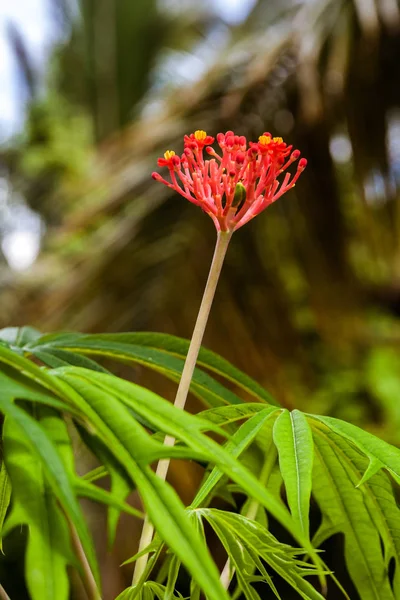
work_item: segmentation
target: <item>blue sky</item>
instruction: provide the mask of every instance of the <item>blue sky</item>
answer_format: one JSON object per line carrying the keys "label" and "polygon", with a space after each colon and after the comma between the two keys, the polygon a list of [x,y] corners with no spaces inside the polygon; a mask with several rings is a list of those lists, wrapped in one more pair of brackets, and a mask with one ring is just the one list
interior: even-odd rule
{"label": "blue sky", "polygon": [[7,26],[9,22],[17,26],[23,37],[30,53],[34,60],[35,67],[40,70],[43,66],[46,53],[55,31],[54,24],[51,19],[51,14],[49,8],[50,0],[0,0],[0,142],[16,130],[20,124],[23,105],[23,96],[19,85],[15,61],[7,39]]}

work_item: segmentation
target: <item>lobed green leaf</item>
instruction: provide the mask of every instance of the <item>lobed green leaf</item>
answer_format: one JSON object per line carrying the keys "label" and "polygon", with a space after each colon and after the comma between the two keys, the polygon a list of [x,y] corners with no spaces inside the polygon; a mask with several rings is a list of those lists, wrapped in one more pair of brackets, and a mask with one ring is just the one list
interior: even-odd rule
{"label": "lobed green leaf", "polygon": [[309,537],[309,513],[312,483],[312,469],[314,453],[312,431],[304,415],[298,409],[291,412],[284,410],[275,421],[273,432],[273,439],[278,451],[280,468],[286,491],[288,503],[293,517],[307,538]]}

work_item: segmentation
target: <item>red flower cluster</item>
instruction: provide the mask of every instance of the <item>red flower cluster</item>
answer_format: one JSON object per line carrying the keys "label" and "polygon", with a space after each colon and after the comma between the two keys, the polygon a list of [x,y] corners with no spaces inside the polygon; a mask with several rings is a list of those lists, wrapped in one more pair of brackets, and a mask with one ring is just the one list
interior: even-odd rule
{"label": "red flower cluster", "polygon": [[[272,138],[269,133],[264,133],[256,143],[252,142],[248,145],[245,137],[236,135],[231,131],[217,134],[217,141],[221,151],[219,155],[211,146],[215,139],[207,135],[205,131],[199,130],[184,138],[184,151],[180,158],[174,151],[166,151],[163,158],[158,159],[158,166],[167,166],[172,181],[168,181],[156,172],[152,174],[154,179],[163,183],[176,191],[191,202],[201,207],[213,220],[218,231],[235,231],[257,215],[295,185],[296,181],[308,163],[303,157],[298,163],[296,174],[286,173],[282,181],[278,181],[278,177],[294,162],[300,158],[300,152],[288,145],[279,137]],[[210,158],[206,160],[203,154],[204,149]]]}

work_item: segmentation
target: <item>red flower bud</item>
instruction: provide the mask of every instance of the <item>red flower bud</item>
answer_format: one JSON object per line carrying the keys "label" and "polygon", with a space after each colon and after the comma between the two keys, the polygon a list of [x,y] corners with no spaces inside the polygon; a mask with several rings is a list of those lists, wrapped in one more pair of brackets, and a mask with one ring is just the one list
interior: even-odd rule
{"label": "red flower bud", "polygon": [[307,159],[303,158],[299,161],[298,168],[300,170],[304,170],[306,168],[307,164]]}

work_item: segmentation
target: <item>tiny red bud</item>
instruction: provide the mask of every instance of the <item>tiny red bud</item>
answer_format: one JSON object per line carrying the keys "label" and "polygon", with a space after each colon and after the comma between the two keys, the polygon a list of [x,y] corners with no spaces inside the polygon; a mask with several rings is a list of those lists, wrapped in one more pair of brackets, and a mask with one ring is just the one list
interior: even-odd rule
{"label": "tiny red bud", "polygon": [[207,146],[205,149],[208,154],[213,154],[215,152],[213,148],[211,146]]}
{"label": "tiny red bud", "polygon": [[298,168],[300,170],[304,170],[306,168],[307,164],[307,159],[303,158],[299,161]]}
{"label": "tiny red bud", "polygon": [[153,172],[152,175],[151,175],[154,180],[159,181],[162,179],[162,178],[159,173],[155,172]]}
{"label": "tiny red bud", "polygon": [[243,164],[243,163],[245,159],[245,154],[242,152],[238,152],[236,155],[236,156],[235,160],[237,164]]}
{"label": "tiny red bud", "polygon": [[298,150],[294,150],[291,155],[291,159],[294,161],[298,159],[300,156],[300,151]]}

